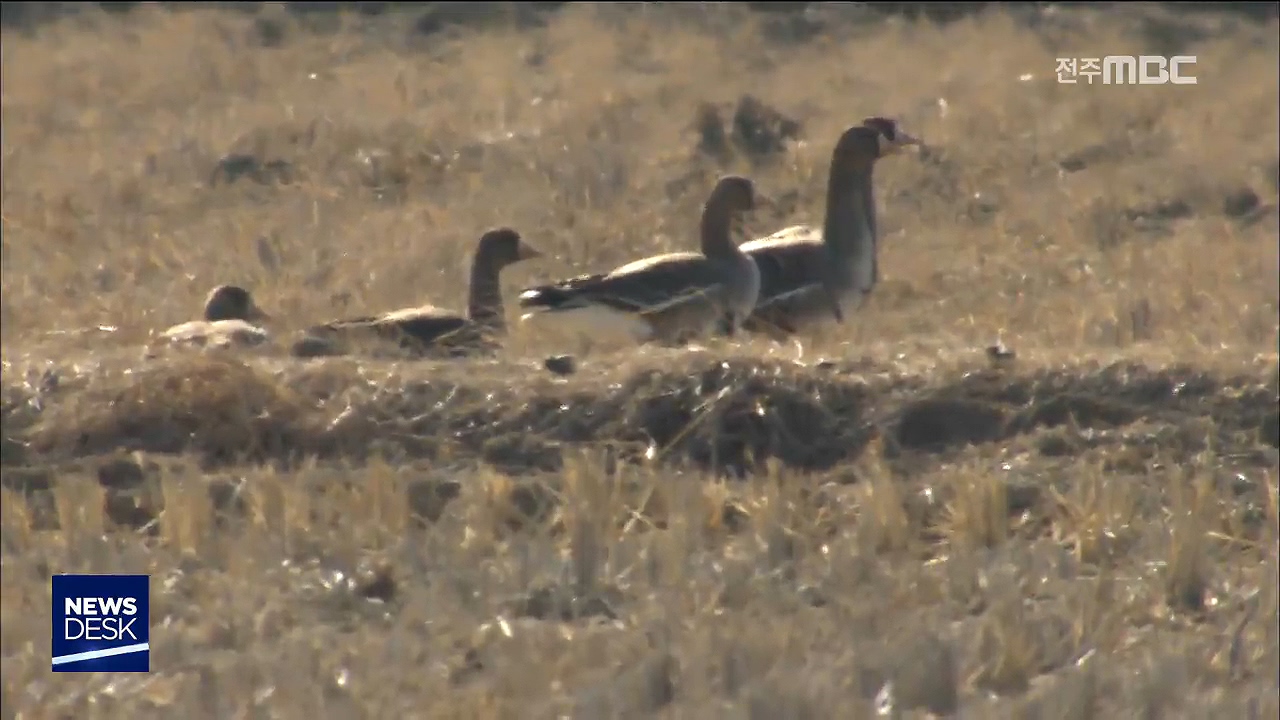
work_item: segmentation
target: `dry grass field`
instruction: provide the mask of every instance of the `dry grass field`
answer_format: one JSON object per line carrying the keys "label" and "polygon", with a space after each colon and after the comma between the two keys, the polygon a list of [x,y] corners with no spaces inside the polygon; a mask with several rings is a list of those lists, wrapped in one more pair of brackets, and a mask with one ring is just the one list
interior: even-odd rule
{"label": "dry grass field", "polygon": [[[1273,717],[1280,711],[1277,576],[1280,46],[1276,23],[1209,14],[1172,17],[1153,7],[992,12],[940,25],[827,5],[801,17],[719,6],[570,5],[551,17],[516,11],[477,28],[436,32],[411,18],[139,8],[127,16],[87,13],[3,38],[3,418],[0,592],[3,718],[474,718]],[[425,303],[462,307],[471,245],[487,227],[511,225],[548,256],[507,271],[504,290],[611,266],[656,250],[693,248],[699,207],[718,174],[746,173],[776,202],[750,219],[753,236],[821,218],[829,152],[840,131],[870,115],[892,116],[926,145],[878,166],[881,284],[860,313],[794,344],[723,338],[685,349],[582,348],[517,328],[497,357],[465,361],[289,357],[290,334],[314,322]],[[52,675],[49,666],[49,575],[58,572],[150,572],[153,670],[149,675]],[[209,287],[244,284],[271,315],[276,342],[254,350],[149,350],[150,333],[196,316]],[[1195,53],[1197,86],[1059,85],[1055,56]],[[797,123],[792,139],[738,111],[747,95]],[[577,353],[578,372],[559,378],[541,367],[548,354]],[[1014,362],[993,366],[985,350],[999,339],[1018,353]]]}

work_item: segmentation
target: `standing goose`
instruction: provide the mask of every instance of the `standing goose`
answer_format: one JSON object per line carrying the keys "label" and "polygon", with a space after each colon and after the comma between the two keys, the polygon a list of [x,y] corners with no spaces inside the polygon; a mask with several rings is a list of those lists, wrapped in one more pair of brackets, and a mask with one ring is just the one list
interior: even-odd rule
{"label": "standing goose", "polygon": [[269,319],[269,315],[258,308],[250,292],[242,287],[231,285],[219,285],[206,295],[203,319],[186,322],[169,328],[159,335],[162,341],[179,344],[227,346],[253,346],[263,344],[268,338],[268,332],[254,323]]}
{"label": "standing goose", "polygon": [[756,263],[740,251],[733,239],[733,225],[757,205],[754,183],[745,177],[727,175],[719,180],[704,205],[700,228],[701,252],[678,252],[641,259],[602,274],[581,276],[524,291],[520,296],[520,305],[532,311],[522,316],[524,322],[540,316],[578,326],[588,335],[621,330],[634,342],[678,343],[717,330],[731,336],[750,314],[759,292],[760,276]]}
{"label": "standing goose", "polygon": [[758,263],[761,280],[760,298],[754,312],[742,327],[751,332],[763,333],[779,339],[832,316],[843,323],[843,306],[847,301],[860,299],[872,290],[878,278],[876,212],[872,178],[875,161],[920,141],[898,129],[896,121],[874,116],[845,131],[836,144],[830,166],[825,219],[821,230],[801,225],[787,228],[767,237],[742,244],[741,249]]}
{"label": "standing goose", "polygon": [[497,228],[484,233],[477,245],[472,264],[467,316],[429,305],[398,310],[379,315],[339,320],[311,328],[293,347],[294,355],[309,356],[336,354],[340,351],[334,341],[347,341],[359,338],[393,342],[403,349],[420,354],[430,354],[441,350],[445,355],[460,356],[494,349],[493,338],[506,332],[499,278],[502,269],[517,262],[540,257],[541,253],[523,240],[519,233],[509,228]]}

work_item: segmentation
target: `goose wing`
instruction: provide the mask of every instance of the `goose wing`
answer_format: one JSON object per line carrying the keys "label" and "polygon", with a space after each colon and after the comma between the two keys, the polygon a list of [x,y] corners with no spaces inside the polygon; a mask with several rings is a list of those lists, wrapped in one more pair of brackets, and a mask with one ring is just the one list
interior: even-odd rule
{"label": "goose wing", "polygon": [[455,312],[429,305],[424,305],[376,315],[350,318],[334,321],[310,328],[307,335],[312,339],[355,341],[361,339],[394,342],[404,349],[425,351],[435,347],[462,349],[474,346],[478,349],[485,339],[480,329],[475,323]]}
{"label": "goose wing", "polygon": [[785,229],[766,237],[746,243],[741,246],[742,251],[755,261],[760,273],[761,282],[759,304],[766,304],[780,296],[789,294],[813,283],[820,283],[823,258],[822,234],[820,229],[801,225]]}
{"label": "goose wing", "polygon": [[830,317],[834,311],[833,300],[822,281],[823,266],[826,261],[821,228],[805,225],[796,225],[744,244],[741,249],[756,262],[761,276],[761,288],[759,300],[749,319],[743,323],[743,330],[779,338],[798,332],[801,326],[814,319]]}
{"label": "goose wing", "polygon": [[695,302],[706,297],[708,291],[724,282],[723,274],[702,255],[697,253],[674,253],[639,260],[603,274],[585,275],[525,290],[519,297],[520,306],[526,308],[542,308],[549,311],[577,309],[592,305],[601,305],[620,311],[641,314],[660,311],[681,303]]}
{"label": "goose wing", "polygon": [[779,294],[757,305],[751,315],[743,324],[743,329],[748,332],[765,334],[775,338],[780,338],[798,332],[804,324],[815,319],[823,319],[831,317],[833,310],[833,299],[821,281],[803,285],[788,292]]}

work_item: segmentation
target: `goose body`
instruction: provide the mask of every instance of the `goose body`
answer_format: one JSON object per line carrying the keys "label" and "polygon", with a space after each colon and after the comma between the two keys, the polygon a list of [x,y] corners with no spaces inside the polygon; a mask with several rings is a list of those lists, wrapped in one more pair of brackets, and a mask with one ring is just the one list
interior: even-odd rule
{"label": "goose body", "polygon": [[342,319],[313,327],[308,332],[308,336],[295,346],[295,353],[305,355],[320,355],[338,353],[341,346],[359,339],[388,343],[405,350],[420,352],[438,350],[446,354],[469,354],[476,351],[493,349],[496,345],[494,333],[456,312],[428,305],[402,309],[381,314]]}
{"label": "goose body", "polygon": [[269,333],[256,323],[270,318],[256,304],[251,294],[241,286],[221,285],[213,289],[206,297],[203,319],[185,322],[171,327],[159,334],[159,339],[164,342],[200,346],[229,347],[233,346],[246,347],[261,345],[269,339]]}
{"label": "goose body", "polygon": [[305,356],[338,354],[353,340],[369,340],[379,343],[388,342],[402,349],[421,354],[467,355],[494,350],[498,339],[506,330],[499,283],[500,270],[513,263],[538,257],[542,254],[524,241],[517,232],[508,228],[499,228],[485,233],[480,239],[473,258],[467,315],[430,305],[406,308],[377,315],[341,319],[313,327],[294,346],[294,354]]}
{"label": "goose body", "polygon": [[876,117],[844,131],[833,152],[827,191],[826,217],[821,228],[803,225],[794,226],[742,245],[740,249],[757,263],[761,279],[760,296],[753,314],[744,324],[744,329],[780,338],[797,332],[806,327],[833,318],[842,323],[846,303],[858,302],[871,291],[878,279],[876,213],[872,177],[875,161],[919,141],[898,129],[894,121]]}
{"label": "goose body", "polygon": [[162,339],[171,343],[204,346],[228,347],[232,346],[249,347],[263,344],[269,340],[269,334],[264,328],[243,320],[229,320],[211,321],[195,320],[173,326],[162,333]]}
{"label": "goose body", "polygon": [[732,237],[732,224],[755,206],[755,185],[744,177],[728,176],[719,181],[705,204],[701,224],[701,252],[676,252],[640,259],[605,273],[585,275],[526,290],[520,295],[520,305],[528,311],[521,320],[550,319],[575,327],[589,336],[618,333],[635,342],[679,343],[717,330],[732,335],[753,310],[761,286],[758,265],[739,250]]}

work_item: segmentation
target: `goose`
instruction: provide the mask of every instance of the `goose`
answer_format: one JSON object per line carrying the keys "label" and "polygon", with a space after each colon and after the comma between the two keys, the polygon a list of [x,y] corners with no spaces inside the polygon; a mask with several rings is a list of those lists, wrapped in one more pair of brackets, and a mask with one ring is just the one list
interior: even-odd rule
{"label": "goose", "polygon": [[205,346],[254,346],[267,342],[269,335],[267,331],[254,323],[270,319],[269,315],[258,308],[250,292],[242,287],[233,285],[219,285],[209,292],[205,299],[203,319],[186,322],[171,327],[160,334],[160,340],[172,343]]}
{"label": "goose", "polygon": [[520,296],[519,303],[527,311],[521,322],[546,317],[580,327],[588,336],[620,330],[630,341],[678,344],[717,330],[731,337],[753,309],[761,285],[757,264],[739,250],[733,239],[733,225],[756,206],[757,196],[754,183],[746,177],[731,175],[720,178],[704,204],[700,228],[701,252],[676,252],[637,260],[606,273],[585,275],[525,290]]}
{"label": "goose", "polygon": [[542,253],[525,241],[517,231],[506,226],[486,231],[478,241],[472,262],[467,315],[463,315],[431,305],[407,308],[377,315],[338,320],[313,327],[293,346],[293,353],[299,357],[338,354],[341,342],[363,337],[380,341],[392,341],[401,348],[417,354],[432,354],[438,352],[451,356],[463,356],[494,349],[494,338],[506,331],[499,279],[500,272],[506,267],[517,262],[541,257]]}
{"label": "goose", "polygon": [[845,302],[860,299],[870,292],[878,280],[876,211],[872,179],[875,162],[910,145],[919,145],[919,140],[900,130],[894,120],[873,116],[846,130],[839,139],[832,154],[827,191],[826,215],[821,230],[800,224],[743,244],[740,249],[757,263],[761,279],[760,296],[755,310],[742,329],[780,339],[831,316],[843,323]]}

